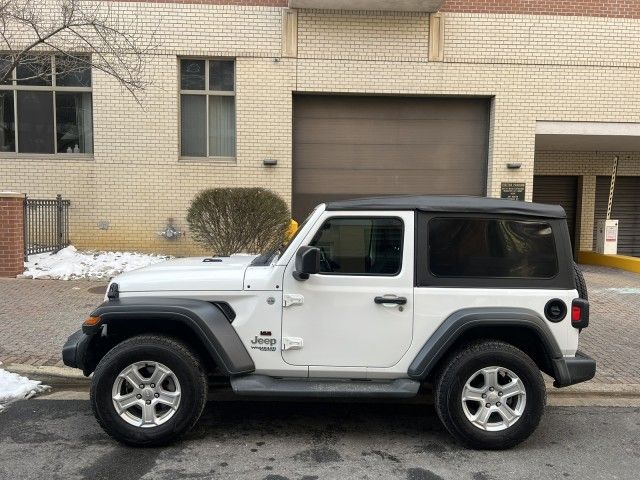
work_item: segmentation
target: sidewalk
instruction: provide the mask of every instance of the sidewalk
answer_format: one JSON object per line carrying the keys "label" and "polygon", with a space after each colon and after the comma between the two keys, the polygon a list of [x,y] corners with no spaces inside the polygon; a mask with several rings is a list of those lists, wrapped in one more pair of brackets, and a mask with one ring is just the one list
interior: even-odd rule
{"label": "sidewalk", "polygon": [[101,303],[106,289],[106,283],[82,280],[65,281],[57,280],[0,279],[0,361],[6,365],[14,363],[36,366],[62,366],[61,349],[69,335],[79,329],[82,322],[95,307]]}
{"label": "sidewalk", "polygon": [[[17,279],[0,279],[0,361],[6,365],[19,364],[34,366],[63,366],[60,356],[61,349],[68,336],[79,328],[80,324],[95,306],[102,302],[106,284],[97,282]],[[604,385],[640,385],[640,297],[640,275],[602,267],[584,266],[591,304],[591,324],[581,335],[580,348],[598,361],[597,377],[590,384],[600,388]]]}
{"label": "sidewalk", "polygon": [[598,363],[596,376],[592,383],[611,384],[633,384],[640,385],[640,295],[640,275],[624,271],[594,266],[581,266],[587,283],[590,303],[590,326],[581,333],[580,340],[580,349],[592,356]]}

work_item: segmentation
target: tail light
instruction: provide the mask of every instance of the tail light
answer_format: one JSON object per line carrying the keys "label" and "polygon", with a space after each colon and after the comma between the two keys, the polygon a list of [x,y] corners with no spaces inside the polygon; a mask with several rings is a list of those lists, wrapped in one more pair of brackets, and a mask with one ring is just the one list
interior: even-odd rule
{"label": "tail light", "polygon": [[571,322],[573,327],[580,329],[586,328],[589,324],[589,302],[584,299],[579,298],[573,300],[572,304],[571,313]]}

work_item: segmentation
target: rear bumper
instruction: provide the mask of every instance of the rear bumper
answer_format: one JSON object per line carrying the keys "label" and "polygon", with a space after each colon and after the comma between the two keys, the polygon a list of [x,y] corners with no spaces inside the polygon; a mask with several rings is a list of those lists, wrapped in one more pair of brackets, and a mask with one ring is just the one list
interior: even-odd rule
{"label": "rear bumper", "polygon": [[574,357],[566,357],[554,360],[555,379],[554,386],[558,388],[565,387],[590,380],[595,376],[596,368],[596,361],[584,353],[577,351]]}
{"label": "rear bumper", "polygon": [[84,334],[81,329],[70,336],[63,347],[62,352],[63,363],[69,367],[81,369],[85,372],[87,351],[91,342],[92,336]]}

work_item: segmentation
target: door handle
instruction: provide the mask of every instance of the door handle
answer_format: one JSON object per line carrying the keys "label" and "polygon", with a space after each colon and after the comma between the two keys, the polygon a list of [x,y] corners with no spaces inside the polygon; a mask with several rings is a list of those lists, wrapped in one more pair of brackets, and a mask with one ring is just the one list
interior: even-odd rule
{"label": "door handle", "polygon": [[377,304],[383,305],[387,304],[400,305],[404,305],[408,302],[406,297],[400,297],[378,296],[374,298],[374,302]]}

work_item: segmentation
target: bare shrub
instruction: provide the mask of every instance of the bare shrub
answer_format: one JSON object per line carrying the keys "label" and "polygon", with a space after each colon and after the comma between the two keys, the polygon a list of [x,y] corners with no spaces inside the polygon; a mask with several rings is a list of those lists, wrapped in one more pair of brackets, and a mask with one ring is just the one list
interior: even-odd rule
{"label": "bare shrub", "polygon": [[236,253],[260,253],[279,246],[283,242],[290,220],[290,212],[284,200],[276,194],[263,188],[216,188],[200,192],[194,199],[188,212],[187,219],[194,240],[209,249],[216,255],[226,256]]}

